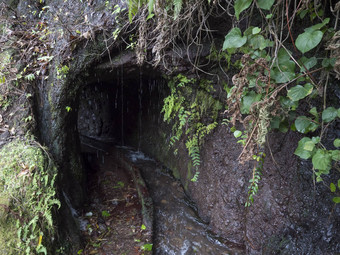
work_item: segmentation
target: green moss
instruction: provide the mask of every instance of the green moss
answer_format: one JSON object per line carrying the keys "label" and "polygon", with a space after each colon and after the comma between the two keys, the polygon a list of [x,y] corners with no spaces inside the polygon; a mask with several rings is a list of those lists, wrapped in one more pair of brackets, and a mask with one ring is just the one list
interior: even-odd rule
{"label": "green moss", "polygon": [[35,254],[46,251],[46,253],[51,245],[51,240],[54,236],[54,230],[52,214],[53,208],[61,203],[55,197],[56,193],[54,183],[56,176],[56,169],[43,148],[37,147],[36,143],[18,140],[16,140],[0,149],[0,203],[4,203],[9,209],[1,211],[0,218],[0,247],[4,249],[4,254]]}
{"label": "green moss", "polygon": [[196,79],[191,79],[181,74],[178,75],[168,82],[168,84],[171,90],[171,94],[164,99],[164,104],[161,112],[164,112],[164,119],[168,124],[172,123],[172,136],[169,143],[172,146],[176,146],[177,141],[184,141],[192,162],[192,166],[195,171],[194,176],[192,169],[187,173],[187,177],[193,181],[197,181],[199,174],[199,167],[201,163],[200,154],[200,149],[204,143],[205,137],[212,132],[218,124],[217,120],[220,112],[224,105],[218,100],[213,97],[214,89],[211,81],[202,79],[199,83]]}
{"label": "green moss", "polygon": [[188,188],[188,186],[189,182],[193,176],[192,177],[192,172],[193,166],[191,161],[189,161],[187,167],[187,176],[185,182],[184,188],[187,192]]}
{"label": "green moss", "polygon": [[0,254],[20,254],[16,248],[11,245],[15,242],[21,242],[18,239],[17,235],[15,230],[17,229],[15,220],[13,218],[1,217],[0,215],[0,224],[1,228],[0,237]]}

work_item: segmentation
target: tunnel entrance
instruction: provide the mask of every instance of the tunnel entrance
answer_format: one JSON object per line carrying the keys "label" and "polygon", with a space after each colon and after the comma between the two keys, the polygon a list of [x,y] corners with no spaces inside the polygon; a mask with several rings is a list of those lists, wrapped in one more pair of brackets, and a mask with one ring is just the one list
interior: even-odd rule
{"label": "tunnel entrance", "polygon": [[85,86],[80,94],[79,100],[78,119],[77,121],[80,138],[85,137],[101,140],[110,141],[122,145],[131,145],[135,147],[139,147],[139,143],[144,129],[156,126],[162,121],[160,114],[164,98],[168,92],[165,80],[153,70],[137,68],[129,71],[126,71],[121,69],[104,74],[95,74],[97,81]]}
{"label": "tunnel entrance", "polygon": [[[146,147],[156,147],[154,143],[167,143],[160,140],[162,136],[165,141],[164,134],[168,137],[171,129],[167,130],[160,112],[163,105],[163,99],[170,93],[165,80],[156,71],[146,68],[138,68],[125,70],[118,69],[104,74],[97,74],[96,80],[83,87],[79,97],[78,119],[77,123],[82,149],[84,166],[87,173],[87,189],[89,204],[83,209],[84,213],[81,217],[82,232],[89,243],[94,242],[98,236],[108,233],[104,241],[100,241],[101,246],[96,248],[89,245],[85,247],[85,254],[92,254],[93,250],[99,254],[123,254],[127,249],[127,254],[136,254],[131,251],[136,247],[138,251],[144,254],[151,254],[151,246],[154,254],[230,254],[230,248],[224,243],[207,231],[208,225],[199,218],[197,210],[185,191],[180,181],[174,178],[171,171],[163,166],[160,162],[150,159],[141,152]],[[117,230],[109,233],[109,229]]]}

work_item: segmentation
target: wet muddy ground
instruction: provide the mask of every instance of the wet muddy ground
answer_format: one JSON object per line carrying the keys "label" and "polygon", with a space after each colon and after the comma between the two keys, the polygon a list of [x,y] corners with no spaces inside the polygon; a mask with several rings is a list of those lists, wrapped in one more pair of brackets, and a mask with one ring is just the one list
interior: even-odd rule
{"label": "wet muddy ground", "polygon": [[195,205],[186,194],[183,187],[180,182],[171,175],[171,171],[155,161],[147,157],[145,157],[143,153],[131,150],[126,150],[133,163],[139,168],[146,183],[151,197],[153,201],[154,211],[154,238],[153,253],[159,255],[215,255],[238,254],[242,254],[242,251],[229,247],[227,243],[212,234],[209,230],[208,225],[199,218]]}
{"label": "wet muddy ground", "polygon": [[80,225],[86,245],[79,254],[90,255],[88,254],[113,255],[128,255],[151,254],[152,233],[146,227],[143,223],[143,217],[141,213],[141,206],[137,190],[133,181],[131,174],[118,163],[113,153],[95,152],[87,147],[86,159],[89,173],[88,178],[88,190],[89,204],[85,206],[82,216],[80,218]]}
{"label": "wet muddy ground", "polygon": [[[243,254],[241,251],[229,246],[225,241],[211,234],[207,224],[200,219],[194,204],[187,196],[180,182],[174,178],[169,170],[165,168],[158,162],[147,157],[142,153],[126,147],[117,147],[91,143],[92,147],[83,148],[85,159],[89,168],[89,203],[85,208],[81,218],[82,232],[87,244],[82,254],[131,254],[186,255],[202,254],[209,255]],[[141,200],[139,186],[135,182],[145,182],[142,187],[152,199],[151,228],[146,220],[145,205],[145,197]],[[140,173],[143,178],[137,179],[131,173],[131,168]]]}

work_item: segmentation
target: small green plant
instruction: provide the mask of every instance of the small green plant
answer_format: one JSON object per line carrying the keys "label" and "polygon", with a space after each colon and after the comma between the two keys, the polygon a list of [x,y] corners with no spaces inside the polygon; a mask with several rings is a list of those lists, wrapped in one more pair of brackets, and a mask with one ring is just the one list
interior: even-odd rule
{"label": "small green plant", "polygon": [[[191,181],[197,181],[199,176],[199,167],[201,163],[200,154],[200,147],[203,144],[205,136],[212,132],[217,125],[218,112],[222,109],[222,105],[219,101],[215,99],[209,94],[213,89],[211,83],[206,80],[202,80],[198,83],[195,79],[189,78],[179,73],[174,79],[170,80],[168,84],[171,90],[171,94],[164,99],[164,104],[161,112],[164,113],[164,121],[168,123],[172,123],[172,131],[173,135],[170,138],[169,145],[174,146],[181,138],[185,137],[185,145],[196,173],[191,177]],[[210,117],[208,123],[202,121],[203,117],[207,115]],[[192,88],[196,86],[196,91]]]}
{"label": "small green plant", "polygon": [[118,181],[117,183],[113,188],[117,189],[121,189],[122,188],[125,186],[124,182]]}
{"label": "small green plant", "polygon": [[105,210],[101,212],[102,216],[102,217],[106,218],[111,216],[111,214],[107,211]]}
{"label": "small green plant", "polygon": [[66,78],[66,74],[67,75],[69,71],[69,67],[66,65],[60,65],[60,66],[56,68],[57,78],[58,79]]}
{"label": "small green plant", "polygon": [[26,254],[28,255],[42,253],[47,254],[47,249],[54,235],[53,211],[60,206],[60,202],[56,198],[55,182],[56,176],[56,168],[50,160],[44,149],[30,143],[17,140],[12,142],[1,149],[0,154],[1,159],[0,164],[0,197],[6,197],[7,202],[8,214],[4,215],[0,213],[0,220],[3,221],[5,216],[7,222],[14,225],[12,231],[16,231],[16,238],[6,239],[11,234],[6,232],[5,225],[1,224],[0,231],[0,245],[8,250],[8,254]]}
{"label": "small green plant", "polygon": [[152,251],[153,245],[154,244],[147,243],[141,246],[142,250],[148,251]]}
{"label": "small green plant", "polygon": [[248,196],[245,206],[248,207],[254,202],[254,197],[257,193],[259,188],[258,185],[261,178],[263,167],[264,159],[266,155],[265,153],[261,152],[260,151],[259,155],[253,155],[253,160],[255,161],[253,169],[252,178],[249,180],[250,184],[248,188]]}

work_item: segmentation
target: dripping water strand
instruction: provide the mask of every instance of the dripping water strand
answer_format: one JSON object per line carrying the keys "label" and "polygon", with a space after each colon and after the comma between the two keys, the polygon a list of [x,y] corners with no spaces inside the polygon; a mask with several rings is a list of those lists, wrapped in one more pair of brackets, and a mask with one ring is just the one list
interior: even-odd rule
{"label": "dripping water strand", "polygon": [[124,89],[123,84],[124,86],[123,75],[123,65],[121,65],[120,77],[121,93],[121,145],[124,146]]}
{"label": "dripping water strand", "polygon": [[143,92],[142,88],[143,82],[143,72],[141,68],[140,69],[139,81],[138,96],[139,103],[138,118],[138,151],[140,151],[141,141],[142,123],[142,96]]}

